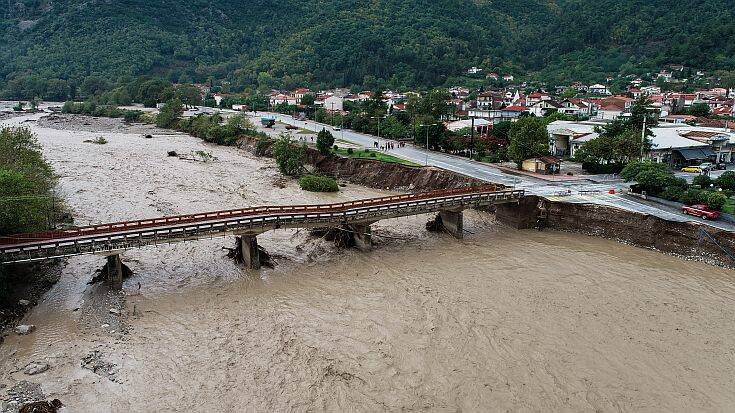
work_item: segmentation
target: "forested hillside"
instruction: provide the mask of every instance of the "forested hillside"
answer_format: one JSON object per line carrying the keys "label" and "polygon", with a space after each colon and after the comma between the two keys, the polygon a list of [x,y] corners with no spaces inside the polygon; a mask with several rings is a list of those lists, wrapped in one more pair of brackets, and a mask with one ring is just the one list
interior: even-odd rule
{"label": "forested hillside", "polygon": [[634,73],[657,69],[661,64],[678,63],[704,70],[735,69],[735,3],[716,0],[675,1],[665,0],[527,0],[508,2],[481,0],[372,0],[319,0],[308,2],[292,0],[1,0],[8,5],[0,13],[0,88],[7,97],[63,98],[75,92],[85,79],[92,78],[86,89],[107,89],[124,77],[160,76],[172,81],[229,80],[234,89],[307,86],[418,87],[445,85],[462,80],[463,74],[470,65],[558,82],[577,80],[594,81],[619,72]]}

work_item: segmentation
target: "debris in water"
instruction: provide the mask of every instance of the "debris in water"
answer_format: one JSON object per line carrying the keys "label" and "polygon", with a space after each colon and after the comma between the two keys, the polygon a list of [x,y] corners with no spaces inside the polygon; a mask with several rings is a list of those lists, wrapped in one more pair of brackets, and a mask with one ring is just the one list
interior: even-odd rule
{"label": "debris in water", "polygon": [[20,325],[15,328],[15,330],[16,334],[21,335],[25,335],[29,334],[35,330],[36,326],[34,325]]}

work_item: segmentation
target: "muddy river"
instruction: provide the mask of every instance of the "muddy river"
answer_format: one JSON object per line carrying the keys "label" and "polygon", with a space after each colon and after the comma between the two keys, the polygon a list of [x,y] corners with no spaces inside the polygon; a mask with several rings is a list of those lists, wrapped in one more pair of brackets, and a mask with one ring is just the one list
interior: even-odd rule
{"label": "muddy river", "polygon": [[[0,349],[0,383],[11,389],[20,379],[40,384],[45,396],[61,399],[71,412],[398,411],[729,411],[735,406],[735,280],[733,272],[591,237],[555,232],[514,231],[495,224],[491,215],[469,211],[464,226],[470,231],[462,241],[425,231],[426,216],[385,221],[375,225],[375,251],[336,250],[329,242],[295,230],[272,231],[258,240],[275,257],[276,268],[255,273],[244,270],[224,255],[234,240],[222,238],[129,251],[122,258],[134,272],[120,297],[102,285],[86,285],[103,259],[90,256],[69,258],[59,269],[62,279],[25,318],[38,329],[28,336],[10,335]],[[30,121],[59,177],[59,191],[81,224],[265,204],[325,202],[383,195],[380,191],[348,185],[336,195],[302,193],[295,181],[283,180],[271,160],[260,159],[238,149],[211,146],[189,136],[142,127],[126,128],[78,120]],[[171,150],[182,154],[206,151],[217,158],[204,163],[165,156]],[[22,370],[31,360],[48,362],[49,371],[28,377]],[[83,142],[102,135],[110,142],[102,146]]]}

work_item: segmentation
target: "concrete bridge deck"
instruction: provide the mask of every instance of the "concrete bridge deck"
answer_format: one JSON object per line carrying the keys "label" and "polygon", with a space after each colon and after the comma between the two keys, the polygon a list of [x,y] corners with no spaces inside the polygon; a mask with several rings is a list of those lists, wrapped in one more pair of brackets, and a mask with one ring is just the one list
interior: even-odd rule
{"label": "concrete bridge deck", "polygon": [[[113,223],[37,233],[23,234],[0,238],[0,263],[29,262],[85,254],[113,255],[125,250],[163,243],[180,242],[230,234],[243,236],[252,245],[256,235],[273,229],[284,228],[335,227],[346,225],[358,225],[363,229],[357,232],[364,235],[371,223],[384,219],[435,212],[461,213],[463,209],[518,201],[524,194],[524,190],[512,190],[492,185],[488,185],[360,200],[333,204],[313,205],[267,206]],[[459,231],[457,236],[461,237],[461,215]]]}

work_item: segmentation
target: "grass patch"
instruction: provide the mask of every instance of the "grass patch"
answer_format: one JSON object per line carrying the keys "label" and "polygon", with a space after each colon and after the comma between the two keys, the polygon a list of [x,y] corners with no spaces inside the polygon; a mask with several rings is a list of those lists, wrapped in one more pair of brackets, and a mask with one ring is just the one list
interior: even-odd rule
{"label": "grass patch", "polygon": [[84,140],[85,143],[90,143],[102,145],[106,144],[109,142],[102,136],[98,136],[98,137],[92,140]]}
{"label": "grass patch", "polygon": [[735,214],[735,200],[732,199],[734,198],[727,198],[726,202],[721,211],[729,214]]}
{"label": "grass patch", "polygon": [[420,165],[404,159],[382,152],[370,150],[346,148],[338,148],[335,152],[336,154],[341,156],[362,159],[368,159],[382,161],[380,162],[392,163],[415,167]]}

